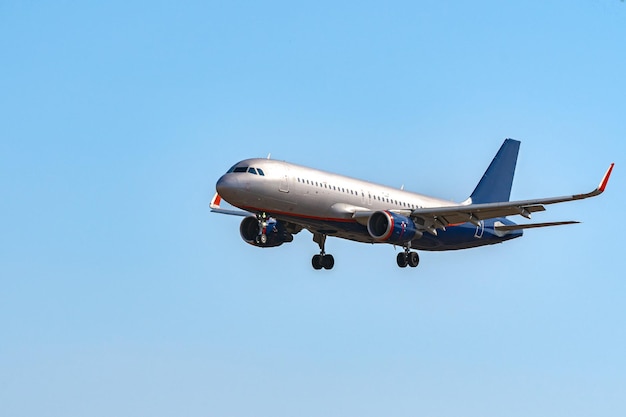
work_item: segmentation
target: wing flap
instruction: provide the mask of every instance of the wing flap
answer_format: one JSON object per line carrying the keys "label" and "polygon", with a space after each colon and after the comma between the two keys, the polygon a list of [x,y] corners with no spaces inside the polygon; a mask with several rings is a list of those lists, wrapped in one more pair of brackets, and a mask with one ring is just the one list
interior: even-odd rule
{"label": "wing flap", "polygon": [[424,219],[435,218],[447,225],[484,220],[492,218],[519,215],[529,218],[531,213],[545,211],[545,207],[539,204],[531,205],[516,205],[508,203],[493,203],[479,204],[463,206],[464,205],[455,206],[432,208],[426,208],[413,210],[410,215],[416,217]]}

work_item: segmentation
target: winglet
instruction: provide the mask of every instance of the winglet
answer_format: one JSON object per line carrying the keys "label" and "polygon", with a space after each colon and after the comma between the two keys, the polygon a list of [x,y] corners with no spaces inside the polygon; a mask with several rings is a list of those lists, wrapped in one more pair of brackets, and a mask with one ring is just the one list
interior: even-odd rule
{"label": "winglet", "polygon": [[574,200],[584,199],[597,196],[604,192],[607,185],[615,163],[611,163],[609,167],[603,177],[598,187],[591,192],[584,194],[578,194],[573,196]]}
{"label": "winglet", "polygon": [[210,206],[211,209],[215,209],[219,210],[220,208],[221,200],[221,196],[217,193],[215,193],[215,194],[211,201]]}
{"label": "winglet", "polygon": [[222,199],[220,195],[216,192],[211,201],[209,205],[212,212],[231,215],[242,216],[248,216],[252,213],[241,210],[237,210],[223,209],[221,206],[221,201]]}
{"label": "winglet", "polygon": [[605,189],[607,185],[615,163],[611,163],[603,178],[598,187],[599,193],[604,192]]}

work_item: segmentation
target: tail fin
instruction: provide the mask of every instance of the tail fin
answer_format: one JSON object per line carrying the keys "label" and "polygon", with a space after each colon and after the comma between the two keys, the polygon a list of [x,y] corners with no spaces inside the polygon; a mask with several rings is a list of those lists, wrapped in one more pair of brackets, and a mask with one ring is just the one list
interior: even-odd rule
{"label": "tail fin", "polygon": [[519,150],[520,142],[512,139],[506,139],[502,145],[470,197],[471,203],[475,204],[497,202],[504,202],[509,201],[514,174]]}

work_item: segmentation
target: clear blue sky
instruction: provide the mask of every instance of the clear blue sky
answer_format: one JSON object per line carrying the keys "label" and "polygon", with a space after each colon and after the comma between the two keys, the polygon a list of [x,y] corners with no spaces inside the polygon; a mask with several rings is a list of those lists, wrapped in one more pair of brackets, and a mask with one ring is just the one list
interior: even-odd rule
{"label": "clear blue sky", "polygon": [[[0,414],[4,416],[481,416],[626,416],[626,278],[623,217],[626,162],[626,5],[618,0],[575,1],[382,2],[139,2],[3,1],[0,6]],[[523,141],[512,196],[518,199],[591,191],[611,161],[617,164],[606,194],[596,199],[561,205],[534,216],[537,221],[582,220],[580,225],[526,232],[524,238],[494,247],[447,253],[422,253],[418,269],[399,270],[392,246],[373,246],[331,239],[326,245],[337,261],[333,271],[313,271],[309,260],[318,249],[305,230],[291,244],[265,251],[245,244],[239,237],[239,218],[209,214],[208,204],[219,176],[238,159],[267,155],[458,201],[466,198],[506,136]]]}

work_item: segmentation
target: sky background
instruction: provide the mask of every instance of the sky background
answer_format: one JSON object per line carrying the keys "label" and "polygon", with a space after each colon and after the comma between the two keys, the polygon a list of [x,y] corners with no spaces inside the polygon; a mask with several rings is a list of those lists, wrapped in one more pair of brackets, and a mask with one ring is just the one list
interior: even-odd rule
{"label": "sky background", "polygon": [[[622,416],[626,414],[626,278],[623,219],[626,154],[626,4],[618,0],[563,1],[281,2],[2,1],[0,7],[0,414],[4,416],[530,416]],[[394,248],[329,239],[326,248],[337,260],[333,271],[313,271],[309,260],[319,249],[305,230],[280,248],[261,249],[245,244],[238,235],[240,218],[208,212],[217,179],[236,161],[250,157],[273,157],[457,201],[466,199],[506,136],[523,141],[511,198],[520,199],[588,192],[596,186],[611,161],[617,164],[605,195],[594,199],[554,206],[534,216],[535,221],[581,220],[581,225],[527,231],[524,237],[501,245],[448,253],[422,253],[419,268],[397,268]]]}

